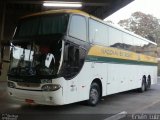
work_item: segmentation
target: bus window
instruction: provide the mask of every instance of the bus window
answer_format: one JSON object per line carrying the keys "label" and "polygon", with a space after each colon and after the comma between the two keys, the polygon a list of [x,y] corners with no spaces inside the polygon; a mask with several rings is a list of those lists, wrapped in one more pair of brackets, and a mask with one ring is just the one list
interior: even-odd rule
{"label": "bus window", "polygon": [[134,38],[133,36],[128,34],[129,33],[123,33],[123,49],[134,52],[135,51]]}
{"label": "bus window", "polygon": [[9,76],[20,77],[26,76],[27,77],[33,76],[36,77],[41,76],[41,78],[46,78],[51,77],[58,74],[57,72],[58,72],[59,65],[61,52],[60,50],[62,46],[62,44],[57,41],[52,40],[52,41],[47,40],[46,38],[45,42],[47,43],[44,43],[44,40],[38,39],[40,40],[28,42],[18,42],[20,41],[13,42],[13,45],[11,49],[11,58],[10,67],[8,73]]}
{"label": "bus window", "polygon": [[78,46],[71,43],[66,43],[65,46],[64,50],[65,52],[64,57],[64,61],[62,69],[63,69],[62,72],[63,75],[61,76],[63,76],[67,79],[71,78],[72,77],[73,77],[78,74],[78,73],[81,69],[84,63],[85,56],[86,54],[86,50]]}
{"label": "bus window", "polygon": [[68,22],[69,17],[68,16],[67,14],[56,14],[54,15],[46,15],[42,17],[43,16],[34,16],[30,18],[22,19],[20,21],[17,27],[16,33],[15,34],[14,39],[25,38],[32,38],[36,36],[46,36],[44,37],[51,35],[56,35],[60,34],[60,35],[65,33],[67,28]]}
{"label": "bus window", "polygon": [[86,27],[86,22],[85,17],[84,17],[77,15],[73,15],[71,18],[70,27],[69,31],[69,35],[73,37],[81,40],[86,41],[87,32]]}
{"label": "bus window", "polygon": [[111,27],[109,27],[109,46],[111,47],[122,48],[123,50],[123,43],[122,36],[122,32],[121,31]]}
{"label": "bus window", "polygon": [[104,24],[92,19],[89,19],[89,36],[90,42],[96,43],[102,45],[106,45],[107,47],[108,43],[108,31],[107,33],[108,29],[107,26]]}

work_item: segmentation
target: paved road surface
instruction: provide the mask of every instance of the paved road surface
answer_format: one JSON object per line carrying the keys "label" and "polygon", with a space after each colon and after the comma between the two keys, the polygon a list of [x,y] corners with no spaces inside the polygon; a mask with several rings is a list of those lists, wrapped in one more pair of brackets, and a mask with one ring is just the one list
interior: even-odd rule
{"label": "paved road surface", "polygon": [[[24,120],[22,119],[29,120],[27,119],[42,120],[68,120],[66,119],[71,120],[71,119],[78,120],[86,120],[90,119],[95,120],[103,120],[106,118],[116,114],[124,111],[130,114],[134,115],[142,113],[150,113],[151,115],[156,113],[160,113],[160,78],[157,84],[152,86],[152,88],[148,91],[143,93],[139,93],[135,91],[130,91],[104,97],[104,100],[103,100],[95,107],[86,106],[86,105],[80,103],[76,103],[68,105],[62,106],[54,106],[34,105],[27,105],[10,99],[7,94],[6,91],[6,83],[4,82],[0,82],[0,111],[1,115],[0,119],[6,120],[4,119],[7,115],[7,117],[15,117],[15,119],[18,115],[18,120]],[[141,117],[145,117],[147,116],[143,116]],[[159,118],[160,120],[160,115]]]}

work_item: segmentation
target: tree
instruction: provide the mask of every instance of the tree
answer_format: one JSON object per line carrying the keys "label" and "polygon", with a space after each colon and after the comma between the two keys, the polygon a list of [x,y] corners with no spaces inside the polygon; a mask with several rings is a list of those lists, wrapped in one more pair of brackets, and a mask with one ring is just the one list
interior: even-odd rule
{"label": "tree", "polygon": [[110,20],[108,20],[104,22],[111,24],[115,24]]}
{"label": "tree", "polygon": [[149,14],[145,14],[141,12],[136,12],[132,14],[130,18],[124,20],[120,20],[118,24],[128,30],[134,32],[134,33],[146,38],[150,40],[155,42],[160,43],[160,27],[159,20],[155,17]]}

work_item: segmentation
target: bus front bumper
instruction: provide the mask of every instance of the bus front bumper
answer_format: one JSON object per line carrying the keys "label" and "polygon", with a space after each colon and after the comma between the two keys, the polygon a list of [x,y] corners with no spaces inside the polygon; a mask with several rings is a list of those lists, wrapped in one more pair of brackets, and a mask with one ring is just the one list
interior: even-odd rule
{"label": "bus front bumper", "polygon": [[11,88],[8,87],[8,93],[11,97],[12,98],[19,101],[31,104],[36,104],[51,105],[63,105],[64,103],[62,92],[62,88],[56,91],[40,91],[30,90],[26,90]]}

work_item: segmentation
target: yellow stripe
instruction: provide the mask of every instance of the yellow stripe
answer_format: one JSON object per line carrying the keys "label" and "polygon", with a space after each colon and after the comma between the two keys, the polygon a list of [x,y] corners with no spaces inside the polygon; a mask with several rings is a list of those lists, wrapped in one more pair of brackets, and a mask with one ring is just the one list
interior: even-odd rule
{"label": "yellow stripe", "polygon": [[27,15],[20,18],[21,19],[22,19],[34,16],[43,15],[51,14],[62,13],[69,13],[82,15],[87,17],[91,16],[89,14],[79,10],[75,10],[67,9],[69,10],[65,9],[67,10],[63,9],[61,10],[52,10],[40,12]]}
{"label": "yellow stripe", "polygon": [[132,52],[124,50],[116,49],[118,48],[105,47],[97,45],[95,45],[91,47],[88,53],[88,55],[103,57],[114,58],[128,60],[139,61],[144,62],[157,63],[157,59],[154,57],[149,56],[135,53],[136,52]]}

